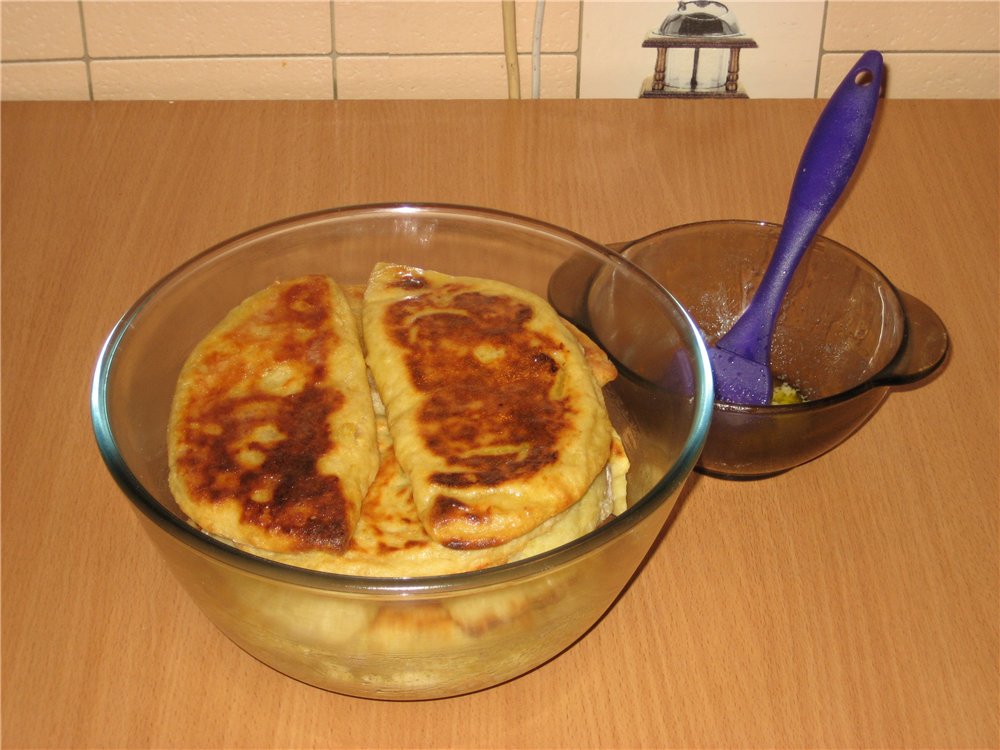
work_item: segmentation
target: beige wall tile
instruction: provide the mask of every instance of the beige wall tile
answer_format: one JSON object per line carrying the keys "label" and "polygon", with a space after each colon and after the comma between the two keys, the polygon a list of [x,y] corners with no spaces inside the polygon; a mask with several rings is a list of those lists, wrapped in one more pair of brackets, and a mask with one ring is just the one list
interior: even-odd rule
{"label": "beige wall tile", "polygon": [[[580,0],[546,0],[543,7],[541,49],[546,52],[573,52],[577,50],[579,43],[580,15]],[[516,13],[516,31],[518,51],[530,53],[533,48],[533,41],[537,3],[518,0],[515,5]]]}
{"label": "beige wall tile", "polygon": [[[337,52],[344,54],[432,54],[490,52],[504,52],[502,5],[501,0],[334,0],[334,35]],[[547,0],[542,27],[542,50],[549,52],[571,52],[577,49],[579,29],[579,1]],[[517,2],[515,6],[515,25],[518,49],[524,53],[532,50],[536,2]]]}
{"label": "beige wall tile", "polygon": [[500,2],[480,2],[476,0],[456,0],[452,2],[416,1],[410,2],[367,0],[336,0],[334,8],[334,39],[337,52],[341,54],[404,54],[490,52],[503,51],[502,11]]}
{"label": "beige wall tile", "polygon": [[[568,54],[541,54],[540,59],[540,87],[539,98],[577,98],[578,86],[578,59],[576,55]],[[530,55],[519,55],[521,98],[531,98],[531,73],[532,59]]]}
{"label": "beige wall tile", "polygon": [[0,64],[0,96],[6,101],[23,100],[39,101],[44,100],[86,100],[90,98],[85,64],[81,61],[66,61],[62,62],[11,62]]}
{"label": "beige wall tile", "polygon": [[885,51],[965,50],[992,51],[1000,50],[1000,3],[995,0],[878,0],[829,0],[824,45],[826,50],[860,50],[874,48]]}
{"label": "beige wall tile", "polygon": [[629,1],[625,2],[586,2],[583,9],[580,50],[580,98],[637,98],[645,78],[652,75],[656,57],[655,51],[641,47],[646,34],[658,27],[676,5],[659,1]]}
{"label": "beige wall tile", "polygon": [[276,57],[234,58],[194,58],[143,60],[98,60],[90,63],[94,100],[289,99],[330,99],[333,95],[332,60],[328,57],[309,58],[305,57],[285,58]]}
{"label": "beige wall tile", "polygon": [[330,5],[327,0],[241,0],[225,2],[205,0],[82,0],[89,53],[94,57],[118,57],[216,55],[323,54],[332,51]]}
{"label": "beige wall tile", "polygon": [[83,40],[79,6],[75,0],[56,0],[44,2],[37,0],[4,0],[0,5],[0,56],[5,60],[28,60],[78,58],[83,55]]}
{"label": "beige wall tile", "polygon": [[[933,99],[1000,98],[1000,53],[888,53],[884,55],[886,65],[885,94],[886,98],[909,99],[924,98]],[[822,98],[828,98],[857,59],[857,54],[834,54],[823,55],[819,78],[818,95]]]}
{"label": "beige wall tile", "polygon": [[[429,56],[389,56],[337,57],[337,99],[507,99],[508,87],[504,55],[461,55]],[[541,59],[541,98],[576,98],[576,58],[572,55],[545,55]],[[519,55],[521,97],[528,98],[531,92],[531,55]]]}

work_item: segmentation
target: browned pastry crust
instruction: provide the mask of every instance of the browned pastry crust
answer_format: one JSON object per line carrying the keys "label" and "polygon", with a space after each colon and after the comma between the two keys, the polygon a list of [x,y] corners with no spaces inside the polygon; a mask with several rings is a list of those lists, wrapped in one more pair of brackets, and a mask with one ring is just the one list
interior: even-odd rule
{"label": "browned pastry crust", "polygon": [[397,458],[412,485],[414,500],[427,533],[441,544],[460,550],[500,546],[528,532],[579,500],[608,462],[612,432],[600,388],[577,340],[547,303],[522,289],[495,281],[457,277],[404,266],[377,264],[365,292],[363,315],[368,364],[385,406]]}
{"label": "browned pastry crust", "polygon": [[236,307],[195,349],[182,370],[172,410],[169,436],[170,484],[179,505],[201,528],[267,550],[346,549],[359,517],[361,503],[378,467],[374,417],[355,321],[344,296],[334,283],[323,276],[310,276],[274,284]]}

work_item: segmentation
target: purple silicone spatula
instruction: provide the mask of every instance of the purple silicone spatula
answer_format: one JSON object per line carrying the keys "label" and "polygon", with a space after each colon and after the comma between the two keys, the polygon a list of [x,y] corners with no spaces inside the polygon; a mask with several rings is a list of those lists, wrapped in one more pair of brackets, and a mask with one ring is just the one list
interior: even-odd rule
{"label": "purple silicone spatula", "polygon": [[772,334],[784,296],[794,271],[806,250],[847,185],[862,154],[871,129],[883,77],[883,62],[880,52],[868,51],[862,55],[838,87],[823,110],[804,149],[790,193],[787,209],[777,244],[761,282],[750,303],[733,327],[708,351],[715,383],[715,400],[739,404],[767,405],[773,396],[770,356]]}

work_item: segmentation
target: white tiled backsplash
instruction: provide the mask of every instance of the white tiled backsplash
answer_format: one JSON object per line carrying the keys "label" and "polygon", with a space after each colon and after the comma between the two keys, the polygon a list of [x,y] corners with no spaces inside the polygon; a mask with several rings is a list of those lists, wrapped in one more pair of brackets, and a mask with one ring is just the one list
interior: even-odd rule
{"label": "white tiled backsplash", "polygon": [[[409,99],[504,98],[509,95],[505,45],[503,2],[493,0],[0,0],[0,95],[5,100],[222,99]],[[723,0],[758,47],[741,52],[740,83],[751,98],[826,98],[862,50],[881,49],[887,62],[886,96],[894,98],[1000,98],[1000,0]],[[643,37],[679,6],[677,0],[545,0],[542,10],[537,94],[544,98],[635,98],[653,69],[656,51],[642,47]],[[521,97],[532,96],[536,1],[518,0],[513,7]]]}

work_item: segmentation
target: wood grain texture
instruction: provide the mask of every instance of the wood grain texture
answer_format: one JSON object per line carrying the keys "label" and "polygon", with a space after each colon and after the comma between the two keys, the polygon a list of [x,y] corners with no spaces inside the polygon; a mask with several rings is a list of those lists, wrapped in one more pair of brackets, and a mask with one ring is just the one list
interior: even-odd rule
{"label": "wood grain texture", "polygon": [[3,491],[2,541],[3,747],[324,747],[806,747],[981,748],[998,746],[998,245],[998,102],[885,100],[863,167],[824,233],[866,255],[900,287],[927,302],[947,324],[954,346],[945,370],[928,382],[894,394],[856,435],[825,457],[774,479],[740,484],[693,476],[675,518],[636,580],[600,624],[562,656],[511,683],[477,694],[435,702],[391,704],[341,697],[292,681],[249,657],[212,627],[171,578],[99,459],[88,420],[89,378],[104,336],[135,298],[175,265],[232,234],[288,215],[345,204],[398,200],[460,202],[531,215],[611,243],[690,221],[727,217],[781,220],[793,170],[822,103],[813,101],[553,101],[506,102],[5,103],[2,109]]}

